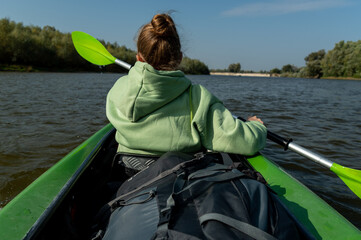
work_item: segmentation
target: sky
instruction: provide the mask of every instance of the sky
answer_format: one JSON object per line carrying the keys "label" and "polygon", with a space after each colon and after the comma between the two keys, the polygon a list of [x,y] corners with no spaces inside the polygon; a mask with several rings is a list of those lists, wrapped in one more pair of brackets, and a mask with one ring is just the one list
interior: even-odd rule
{"label": "sky", "polygon": [[233,63],[240,63],[243,70],[266,71],[289,64],[301,67],[305,65],[304,58],[309,54],[323,49],[330,50],[340,41],[356,41],[361,40],[361,0],[224,0],[220,1],[186,0],[179,1],[163,0],[132,0],[128,1],[100,0],[0,0],[0,18],[8,18],[13,21],[35,26],[52,26],[62,32],[83,31],[99,39],[124,45],[132,50],[136,50],[135,36],[142,25],[149,22],[154,14],[172,11],[172,16],[176,24],[181,38],[183,54],[188,57],[201,60],[211,69],[224,69]]}

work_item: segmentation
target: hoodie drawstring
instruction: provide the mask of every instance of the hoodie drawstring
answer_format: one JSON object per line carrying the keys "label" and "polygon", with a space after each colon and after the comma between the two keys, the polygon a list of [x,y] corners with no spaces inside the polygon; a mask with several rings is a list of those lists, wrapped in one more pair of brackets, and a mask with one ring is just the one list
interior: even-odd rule
{"label": "hoodie drawstring", "polygon": [[192,85],[190,85],[189,90],[189,96],[190,112],[190,119],[192,125],[193,117],[193,112],[192,97]]}

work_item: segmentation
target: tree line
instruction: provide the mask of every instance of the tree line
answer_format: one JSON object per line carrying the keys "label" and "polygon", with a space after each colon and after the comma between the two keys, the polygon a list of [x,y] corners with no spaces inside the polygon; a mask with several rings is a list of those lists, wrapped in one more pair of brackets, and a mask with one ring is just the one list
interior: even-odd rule
{"label": "tree line", "polygon": [[313,52],[304,58],[307,66],[299,68],[293,65],[288,64],[283,66],[282,69],[275,68],[270,71],[271,74],[280,74],[281,76],[290,77],[318,78],[325,77],[350,78],[361,78],[361,39],[355,42],[351,41],[341,41],[335,44],[335,47],[327,52],[323,49],[316,52]]}
{"label": "tree line", "polygon": [[[118,66],[114,65],[110,65],[100,68],[97,66],[90,64],[79,56],[74,47],[72,42],[70,33],[63,33],[50,26],[41,27],[35,26],[25,26],[21,23],[17,23],[6,18],[0,20],[0,70],[47,71],[96,71],[121,72],[125,70]],[[284,65],[282,69],[274,68],[269,72],[274,75],[279,75],[287,77],[305,77],[309,78],[332,77],[346,77],[361,78],[361,40],[356,42],[350,41],[341,41],[335,44],[335,48],[327,52],[323,49],[312,53],[305,57],[306,66],[299,68],[290,64]],[[105,42],[104,40],[100,40],[109,52],[114,56],[132,65],[136,62],[136,52],[124,46],[120,46],[116,43]],[[185,57],[184,58],[179,68],[187,74],[209,74],[209,69],[207,65],[196,59]],[[235,72],[248,72],[241,69],[240,63],[234,63],[229,65],[228,69],[218,69],[212,71]]]}
{"label": "tree line", "polygon": [[213,69],[210,71],[215,72],[222,72],[239,73],[243,72],[245,71],[241,70],[241,64],[239,63],[232,63],[227,67],[229,68],[223,69]]}
{"label": "tree line", "polygon": [[[88,62],[79,56],[73,45],[70,33],[63,33],[51,26],[40,27],[36,26],[24,26],[23,23],[17,23],[6,18],[0,19],[0,70],[47,71],[94,71],[121,72],[126,71],[120,67],[113,64],[101,68]],[[104,40],[99,40],[113,56],[132,65],[136,62],[136,52],[124,46],[120,46],[116,43],[105,42]],[[196,59],[192,59],[185,57],[179,67],[187,74],[209,74],[208,66]]]}

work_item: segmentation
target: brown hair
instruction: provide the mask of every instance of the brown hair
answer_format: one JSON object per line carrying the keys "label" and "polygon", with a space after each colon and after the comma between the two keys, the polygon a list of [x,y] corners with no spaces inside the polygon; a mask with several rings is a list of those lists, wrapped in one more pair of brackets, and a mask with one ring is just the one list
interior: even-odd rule
{"label": "brown hair", "polygon": [[182,56],[180,40],[174,23],[171,17],[167,14],[157,14],[152,18],[151,22],[145,25],[140,29],[137,41],[138,52],[144,60],[158,70],[175,70],[182,60]]}

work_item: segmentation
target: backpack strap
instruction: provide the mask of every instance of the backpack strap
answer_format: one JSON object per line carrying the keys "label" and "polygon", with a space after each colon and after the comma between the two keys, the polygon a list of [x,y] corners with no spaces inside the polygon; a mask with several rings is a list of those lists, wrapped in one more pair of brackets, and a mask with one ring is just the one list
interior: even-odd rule
{"label": "backpack strap", "polygon": [[173,192],[168,198],[166,207],[160,210],[160,217],[157,234],[161,236],[165,237],[169,228],[169,223],[172,217],[172,212],[173,208],[177,206],[177,204],[183,204],[194,198],[195,198],[201,194],[205,191],[211,186],[215,183],[219,182],[228,181],[245,177],[245,175],[237,170],[228,171],[214,176],[208,176],[215,174],[216,168],[223,170],[225,169],[220,165],[217,164],[213,166],[207,171],[211,174],[206,174],[207,169],[198,170],[204,175],[209,177],[197,180],[184,188],[183,188],[185,180],[183,179],[184,175],[178,175],[178,176],[174,183]]}
{"label": "backpack strap", "polygon": [[208,221],[217,221],[227,225],[257,240],[277,240],[275,237],[268,233],[252,225],[224,215],[217,213],[209,213],[202,215],[199,219],[201,225]]}
{"label": "backpack strap", "polygon": [[193,159],[188,161],[186,161],[181,163],[172,168],[165,171],[161,173],[154,178],[145,183],[133,190],[129,192],[117,197],[105,205],[112,209],[111,212],[115,209],[111,206],[115,206],[116,209],[116,202],[126,198],[131,195],[143,188],[147,187],[152,184],[161,179],[171,174],[177,173],[178,171],[182,171],[182,169],[190,169],[194,168],[194,170],[197,170],[203,167],[208,165],[213,159],[209,158],[209,159],[201,157],[197,157]]}
{"label": "backpack strap", "polygon": [[231,169],[230,167],[222,164],[213,164],[205,169],[201,169],[197,171],[190,174],[189,173],[188,180],[188,181],[193,180],[200,178],[208,177],[213,175],[218,174],[222,171],[226,171]]}
{"label": "backpack strap", "polygon": [[[173,193],[172,195],[175,201],[179,201],[184,202],[189,200],[189,198],[198,196],[199,195],[209,188],[209,187],[215,183],[219,182],[228,181],[240,178],[245,177],[245,175],[237,170],[231,170],[233,171],[228,171],[217,175],[208,177],[201,179],[198,180],[192,183],[183,189],[182,190],[178,189],[173,189]],[[214,174],[214,170],[211,170],[211,173]],[[177,177],[176,181],[176,183],[178,179]]]}

